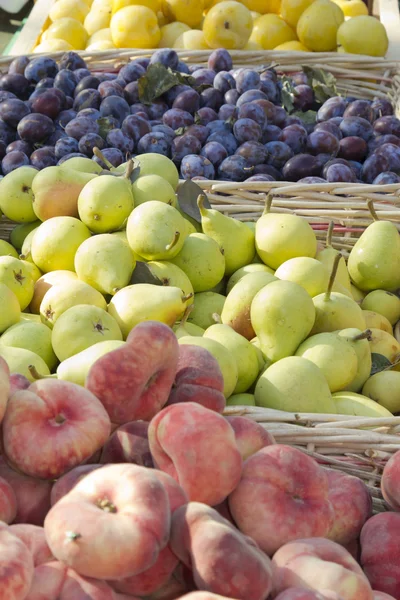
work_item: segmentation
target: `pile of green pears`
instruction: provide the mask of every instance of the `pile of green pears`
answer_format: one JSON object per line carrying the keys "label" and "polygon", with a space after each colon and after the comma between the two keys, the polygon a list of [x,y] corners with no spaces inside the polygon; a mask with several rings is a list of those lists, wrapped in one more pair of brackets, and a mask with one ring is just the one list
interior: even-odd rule
{"label": "pile of green pears", "polygon": [[238,221],[211,207],[200,189],[190,209],[179,201],[182,186],[174,163],[160,154],[144,154],[106,173],[90,159],[73,158],[56,167],[49,167],[38,172],[29,167],[20,167],[0,181],[0,209],[7,218],[17,222],[8,242],[0,239],[0,353],[12,371],[23,375],[31,381],[40,376],[53,376],[83,385],[90,368],[99,357],[121,346],[131,330],[140,322],[157,319],[173,328],[180,344],[198,345],[208,350],[217,359],[224,377],[224,393],[228,405],[252,405],[291,412],[339,414],[386,417],[400,411],[400,324],[400,300],[396,292],[400,287],[400,237],[395,224],[380,219],[371,202],[368,206],[374,219],[355,244],[347,260],[331,245],[333,222],[329,225],[325,247],[318,243],[310,223],[295,214],[276,212],[269,197],[263,214],[256,223]]}

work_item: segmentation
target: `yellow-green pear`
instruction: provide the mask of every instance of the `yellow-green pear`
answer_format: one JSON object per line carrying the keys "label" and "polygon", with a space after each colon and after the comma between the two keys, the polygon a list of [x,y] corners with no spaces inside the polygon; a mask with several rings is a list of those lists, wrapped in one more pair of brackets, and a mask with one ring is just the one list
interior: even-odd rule
{"label": "yellow-green pear", "polygon": [[257,220],[255,237],[257,253],[265,264],[271,268],[276,269],[282,264],[291,258],[300,257],[309,257],[314,258],[317,250],[317,240],[313,230],[307,221],[303,218],[293,214],[280,214],[270,212],[272,199],[268,197],[263,215]]}
{"label": "yellow-green pear", "polygon": [[88,182],[97,177],[96,174],[80,172],[63,166],[52,166],[42,169],[33,180],[32,189],[34,196],[33,207],[36,215],[42,221],[58,216],[65,216],[78,217],[78,198],[80,193]]}
{"label": "yellow-green pear", "polygon": [[237,363],[233,355],[219,342],[211,338],[186,336],[178,340],[179,344],[186,344],[199,346],[205,348],[212,354],[219,364],[224,380],[224,389],[223,391],[225,398],[229,398],[232,394],[237,384],[238,378],[238,372]]}
{"label": "yellow-green pear", "polygon": [[359,304],[361,304],[362,301],[366,294],[367,293],[363,291],[358,288],[352,283],[351,284],[351,293],[354,300]]}
{"label": "yellow-green pear", "polygon": [[107,305],[104,296],[99,292],[85,282],[78,280],[71,280],[69,283],[61,282],[51,286],[45,294],[40,305],[40,314],[42,322],[51,329],[52,329],[58,318],[67,310],[74,306],[86,304],[96,306],[106,311]]}
{"label": "yellow-green pear", "polygon": [[259,340],[262,351],[271,362],[275,362],[283,358],[294,354],[298,346],[309,334],[314,324],[315,310],[312,299],[303,287],[294,282],[277,280],[270,283],[260,290],[253,299],[250,313],[252,326]]}
{"label": "yellow-green pear", "polygon": [[122,334],[117,322],[107,311],[95,306],[83,305],[77,305],[68,309],[59,317],[54,325],[52,332],[52,346],[57,357],[61,362],[71,357],[101,341],[112,340],[122,340]]}
{"label": "yellow-green pear", "polygon": [[10,241],[14,248],[20,252],[25,239],[28,234],[39,226],[41,222],[38,220],[28,223],[23,223],[16,225],[13,229],[10,234]]}
{"label": "yellow-green pear", "polygon": [[69,381],[83,387],[85,383],[87,375],[92,365],[102,356],[124,345],[126,342],[119,340],[107,340],[98,342],[82,351],[74,355],[60,363],[57,369],[57,379]]}
{"label": "yellow-green pear", "polygon": [[327,291],[314,297],[313,301],[315,308],[315,322],[311,332],[312,335],[319,333],[335,331],[351,327],[364,330],[366,326],[362,310],[356,302],[343,294],[336,292],[332,292],[332,288],[341,256],[338,254],[335,258],[328,286]]}
{"label": "yellow-green pear", "polygon": [[201,217],[201,222],[203,233],[215,240],[219,246],[224,255],[225,261],[225,276],[231,276],[235,271],[251,262],[255,253],[255,236],[253,231],[243,223],[237,220],[223,214],[216,210],[204,208],[204,198],[200,195],[197,201]]}
{"label": "yellow-green pear", "polygon": [[332,287],[332,291],[340,293],[348,297],[353,300],[354,300],[353,294],[345,287],[343,285],[336,281],[335,280]]}
{"label": "yellow-green pear", "polygon": [[90,285],[103,294],[113,295],[120,289],[128,285],[130,281],[135,264],[132,253],[127,243],[122,239],[110,234],[100,234],[91,237],[84,241],[79,247],[75,255],[74,266],[79,279]]}
{"label": "yellow-green pear", "polygon": [[221,315],[226,298],[221,294],[209,291],[207,292],[196,293],[194,296],[193,308],[187,321],[195,324],[205,330],[206,329],[213,324],[221,322]]}
{"label": "yellow-green pear", "polygon": [[21,322],[27,322],[42,323],[40,315],[31,313],[21,312],[20,321]]}
{"label": "yellow-green pear", "polygon": [[110,236],[111,235],[118,238],[123,240],[127,244],[131,251],[133,258],[135,262],[140,261],[146,262],[144,258],[139,256],[139,255],[132,250],[129,245],[127,236],[126,229],[121,230],[117,231],[111,233]]}
{"label": "yellow-green pear", "polygon": [[368,310],[376,312],[386,317],[393,327],[400,318],[400,300],[398,296],[385,290],[375,290],[368,293],[363,300],[360,307],[364,310]]}
{"label": "yellow-green pear", "polygon": [[176,209],[169,205],[158,201],[150,201],[136,207],[129,216],[126,229],[129,244],[133,251],[148,260],[170,260],[176,256],[182,248],[188,233],[185,220],[182,216]]}
{"label": "yellow-green pear", "polygon": [[337,414],[365,417],[379,418],[392,417],[392,413],[383,406],[363,395],[354,392],[346,391],[336,392],[332,397],[335,405]]}
{"label": "yellow-green pear", "polygon": [[150,175],[140,176],[132,185],[135,207],[145,202],[155,200],[169,204],[172,206],[176,207],[176,197],[174,189],[169,182],[165,178],[155,174]]}
{"label": "yellow-green pear", "polygon": [[43,222],[35,231],[31,247],[31,256],[33,261],[43,273],[58,270],[67,270],[74,271],[74,260],[76,252],[81,243],[90,237],[90,231],[81,221],[73,217],[65,216],[54,217]]}
{"label": "yellow-green pear", "polygon": [[188,336],[203,336],[205,330],[198,326],[193,323],[189,323],[187,320],[194,306],[193,303],[187,307],[183,316],[181,320],[176,323],[173,327],[177,339]]}
{"label": "yellow-green pear", "polygon": [[49,272],[43,275],[35,282],[33,297],[29,306],[31,312],[39,315],[40,311],[40,305],[46,292],[55,284],[65,282],[66,285],[73,280],[75,281],[78,279],[75,272],[63,270]]}
{"label": "yellow-green pear", "polygon": [[125,339],[129,333],[138,323],[149,320],[156,320],[164,323],[172,327],[177,320],[181,317],[185,310],[189,298],[185,296],[180,288],[169,286],[160,286],[145,283],[131,285],[124,288],[117,292],[112,298],[108,307],[108,312],[116,319]]}
{"label": "yellow-green pear", "polygon": [[42,358],[47,365],[50,371],[54,369],[58,361],[52,347],[51,337],[51,330],[43,324],[38,322],[23,320],[7,329],[0,339],[0,344],[10,347],[19,348],[24,348],[33,352]]}
{"label": "yellow-green pear", "polygon": [[279,266],[275,273],[276,278],[283,280],[291,281],[300,285],[306,290],[311,297],[313,297],[326,291],[329,280],[329,273],[322,263],[313,258],[307,257],[297,257],[287,260]]}
{"label": "yellow-green pear", "polygon": [[241,278],[250,273],[259,272],[266,272],[274,275],[275,271],[269,267],[268,267],[262,263],[252,263],[243,267],[242,267],[233,273],[229,279],[226,286],[226,293],[229,294],[233,287],[239,282]]}
{"label": "yellow-green pear", "polygon": [[10,172],[0,180],[0,209],[8,219],[17,223],[30,223],[38,219],[33,209],[33,201],[34,197],[32,189],[32,182],[39,171],[29,166],[24,166]]}
{"label": "yellow-green pear", "polygon": [[[327,231],[326,244],[324,249],[318,251],[315,258],[324,265],[328,273],[332,273],[333,264],[338,251],[332,247],[332,237],[334,225],[333,221],[331,221]],[[341,284],[346,289],[351,292],[351,282],[345,261],[343,257],[341,257],[338,267],[335,282]]]}
{"label": "yellow-green pear", "polygon": [[385,370],[377,373],[371,376],[365,383],[362,389],[362,394],[373,400],[392,413],[400,413],[400,372],[392,370]]}
{"label": "yellow-green pear", "polygon": [[31,232],[27,234],[22,245],[20,257],[23,261],[24,260],[32,262],[31,251],[32,241],[37,229],[38,228],[34,228]]}
{"label": "yellow-green pear", "polygon": [[10,256],[15,258],[19,258],[19,256],[15,248],[9,243],[4,240],[0,239],[0,256]]}
{"label": "yellow-green pear", "polygon": [[183,270],[171,262],[165,261],[147,261],[147,266],[153,275],[162,281],[163,286],[168,286],[177,287],[182,290],[183,294],[190,297],[187,303],[188,305],[193,303],[194,290],[191,281]]}
{"label": "yellow-green pear", "polygon": [[22,261],[11,256],[0,256],[0,282],[8,286],[15,294],[20,304],[21,310],[23,310],[28,306],[31,301],[33,296],[35,283],[30,272]]}
{"label": "yellow-green pear", "polygon": [[138,164],[140,168],[140,176],[152,175],[156,174],[164,178],[169,182],[175,191],[179,182],[179,173],[174,163],[169,159],[161,154],[153,153],[147,153],[135,156],[135,165]]}
{"label": "yellow-green pear", "polygon": [[199,292],[208,291],[219,283],[223,279],[225,271],[225,257],[220,247],[216,241],[207,235],[200,233],[191,233],[185,240],[181,251],[171,261],[185,272],[192,284],[195,292]]}
{"label": "yellow-green pear", "polygon": [[62,163],[62,168],[70,170],[72,169],[76,172],[99,174],[102,172],[102,168],[99,164],[92,160],[88,158],[82,157],[72,157]]}
{"label": "yellow-green pear", "polygon": [[393,335],[393,328],[392,326],[386,317],[376,312],[368,310],[363,310],[363,313],[367,329],[375,328],[373,329],[380,329],[392,335]]}
{"label": "yellow-green pear", "polygon": [[329,333],[322,333],[311,336],[300,344],[296,352],[296,356],[300,356],[309,360],[315,364],[321,371],[327,380],[330,391],[335,392],[346,388],[354,379],[356,375],[358,366],[358,359],[354,348],[336,333],[331,332]]}
{"label": "yellow-green pear", "polygon": [[226,401],[226,407],[233,406],[255,406],[255,401],[254,394],[246,393],[241,393],[239,394],[235,394],[229,397]]}
{"label": "yellow-green pear", "polygon": [[348,270],[353,283],[362,290],[367,291],[382,289],[389,291],[394,291],[400,287],[400,236],[395,224],[389,221],[380,221],[373,207],[372,201],[368,201],[368,206],[374,221],[362,234],[350,252],[348,263]]}
{"label": "yellow-green pear", "polygon": [[233,393],[242,393],[247,391],[257,378],[259,371],[258,359],[256,351],[252,344],[246,338],[235,332],[232,328],[227,325],[221,324],[216,324],[209,327],[204,333],[204,337],[212,339],[222,344],[232,355],[236,361],[238,369],[238,380]]}
{"label": "yellow-green pear", "polygon": [[258,338],[254,337],[251,341],[250,343],[255,347],[257,353],[259,365],[259,373],[263,372],[266,368],[272,364],[263,352]]}
{"label": "yellow-green pear", "polygon": [[11,373],[18,373],[26,377],[29,381],[33,382],[35,380],[28,367],[33,366],[37,372],[45,376],[50,375],[50,371],[44,360],[38,355],[27,349],[7,346],[0,344],[0,355],[7,363]]}
{"label": "yellow-green pear", "polygon": [[254,393],[257,406],[297,413],[319,413],[336,414],[336,410],[327,381],[322,372],[313,362],[304,358],[295,356],[289,356],[274,363],[263,372],[258,380]]}
{"label": "yellow-green pear", "polygon": [[256,336],[251,322],[250,313],[252,303],[255,296],[260,290],[273,281],[277,281],[277,278],[269,272],[259,271],[246,274],[239,281],[231,290],[227,296],[224,305],[221,315],[221,320],[223,324],[228,325],[239,334],[249,340]]}
{"label": "yellow-green pear", "polygon": [[19,261],[22,263],[27,270],[27,271],[30,275],[35,283],[43,274],[42,273],[34,263],[27,261],[23,260]]}
{"label": "yellow-green pear", "polygon": [[2,333],[10,327],[20,321],[21,313],[20,304],[16,295],[11,291],[9,287],[2,283],[0,283],[0,334]]}
{"label": "yellow-green pear", "polygon": [[77,204],[79,216],[83,223],[94,233],[107,233],[117,230],[124,224],[134,207],[134,202],[130,180],[124,177],[115,177],[111,175],[102,175],[91,180],[85,185],[79,195]]}
{"label": "yellow-green pear", "polygon": [[370,331],[369,344],[371,352],[372,353],[380,354],[386,357],[390,362],[394,362],[398,358],[400,354],[400,345],[396,338],[385,331],[378,329],[371,328]]}
{"label": "yellow-green pear", "polygon": [[372,366],[371,349],[370,351],[369,340],[371,334],[368,329],[364,331],[354,328],[348,328],[337,332],[339,337],[347,341],[347,343],[351,345],[357,356],[358,364],[356,374],[354,378],[344,389],[355,392],[359,392],[367,379],[369,378]]}

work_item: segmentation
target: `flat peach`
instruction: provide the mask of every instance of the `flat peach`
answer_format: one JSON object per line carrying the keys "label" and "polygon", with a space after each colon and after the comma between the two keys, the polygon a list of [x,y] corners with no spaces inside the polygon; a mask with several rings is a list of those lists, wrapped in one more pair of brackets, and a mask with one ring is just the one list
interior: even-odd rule
{"label": "flat peach", "polygon": [[391,508],[395,511],[400,511],[400,451],[396,451],[387,462],[382,473],[381,484],[381,491],[384,498]]}
{"label": "flat peach", "polygon": [[14,521],[17,513],[17,501],[16,496],[12,487],[4,478],[0,477],[0,520],[8,524]]}
{"label": "flat peach", "polygon": [[34,571],[34,567],[33,558],[27,546],[16,536],[12,534],[8,528],[5,527],[0,529],[0,598],[7,600],[25,600],[32,583]]}
{"label": "flat peach", "polygon": [[101,464],[88,464],[86,465],[81,465],[74,468],[59,478],[53,485],[50,498],[52,506],[59,500],[74,488],[77,483],[89,473],[104,466]]}
{"label": "flat peach", "polygon": [[149,423],[145,421],[132,421],[117,428],[103,447],[100,461],[104,464],[128,462],[151,468],[153,467],[153,462],[150,451],[148,439],[148,431]]}
{"label": "flat peach", "polygon": [[226,419],[234,430],[237,445],[244,461],[264,447],[275,444],[275,441],[273,437],[266,429],[256,422],[245,417],[237,416],[227,416]]}
{"label": "flat peach", "polygon": [[33,558],[34,566],[36,567],[44,563],[45,563],[55,560],[47,543],[44,530],[45,528],[29,524],[14,524],[16,525],[11,525],[9,531],[21,540],[29,549]]}

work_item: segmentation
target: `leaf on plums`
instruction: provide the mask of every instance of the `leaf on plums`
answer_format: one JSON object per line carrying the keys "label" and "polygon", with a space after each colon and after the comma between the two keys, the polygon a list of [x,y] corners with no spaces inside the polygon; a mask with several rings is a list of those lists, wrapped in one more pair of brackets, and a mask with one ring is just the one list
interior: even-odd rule
{"label": "leaf on plums", "polygon": [[105,140],[107,136],[110,131],[115,128],[115,123],[114,123],[107,117],[102,117],[96,120],[96,121],[99,127],[99,135]]}
{"label": "leaf on plums", "polygon": [[190,180],[186,180],[179,188],[177,192],[178,203],[181,211],[195,220],[196,222],[201,223],[201,215],[197,203],[197,199],[200,194],[205,199],[203,204],[205,208],[210,209],[211,207],[206,194],[196,183]]}
{"label": "leaf on plums", "polygon": [[291,113],[291,116],[297,117],[301,119],[303,123],[309,125],[313,124],[313,126],[316,122],[317,112],[312,110],[309,110],[304,112],[300,111],[295,111]]}
{"label": "leaf on plums", "polygon": [[130,283],[135,284],[143,283],[161,286],[164,285],[162,281],[152,273],[146,262],[137,261],[135,268],[132,275]]}
{"label": "leaf on plums", "polygon": [[178,137],[179,136],[183,135],[186,131],[188,129],[185,127],[181,127],[177,129],[176,128],[175,133]]}
{"label": "leaf on plums", "polygon": [[388,358],[383,355],[376,353],[371,353],[372,365],[370,375],[371,376],[375,374],[385,370],[393,366],[391,362]]}
{"label": "leaf on plums", "polygon": [[293,112],[294,106],[294,100],[296,93],[295,87],[291,78],[282,75],[281,82],[282,86],[281,91],[281,97],[283,108],[289,113]]}
{"label": "leaf on plums", "polygon": [[225,119],[225,123],[232,126],[236,123],[237,119],[237,118],[233,117],[235,116],[233,115],[230,117],[226,120]]}
{"label": "leaf on plums", "polygon": [[166,67],[159,63],[148,66],[146,74],[139,78],[138,83],[139,98],[142,103],[149,106],[154,100],[158,98],[174,86],[181,84],[193,85],[195,82],[194,78],[189,75],[183,74]]}
{"label": "leaf on plums", "polygon": [[313,68],[307,66],[303,66],[303,70],[307,77],[309,86],[313,89],[316,101],[322,104],[328,99],[339,94],[336,85],[336,78],[330,73],[322,69]]}

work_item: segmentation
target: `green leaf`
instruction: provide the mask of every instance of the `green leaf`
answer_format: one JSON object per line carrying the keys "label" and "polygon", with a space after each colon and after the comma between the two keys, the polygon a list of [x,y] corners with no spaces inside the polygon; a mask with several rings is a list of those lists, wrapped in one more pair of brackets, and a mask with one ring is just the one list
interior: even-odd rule
{"label": "green leaf", "polygon": [[330,73],[322,69],[313,68],[307,66],[303,66],[303,70],[307,76],[308,80],[308,84],[312,87],[317,102],[323,103],[330,98],[338,95],[338,92],[336,84],[336,78]]}
{"label": "green leaf", "polygon": [[190,180],[186,180],[178,189],[177,193],[178,203],[180,208],[183,213],[193,218],[196,222],[201,223],[201,217],[199,209],[197,205],[197,199],[199,195],[202,195],[204,199],[204,207],[210,210],[211,206],[205,193],[196,183]]}
{"label": "green leaf", "polygon": [[315,124],[316,120],[317,112],[312,110],[309,110],[304,112],[300,111],[294,111],[291,115],[299,118],[306,124]]}
{"label": "green leaf", "polygon": [[149,105],[156,99],[173,87],[180,84],[194,85],[195,81],[194,78],[189,75],[183,74],[172,70],[159,63],[157,63],[148,67],[146,74],[139,78],[138,82],[139,98],[141,103]]}
{"label": "green leaf", "polygon": [[183,135],[186,131],[188,129],[185,127],[181,127],[177,129],[176,128],[175,133],[178,137],[179,136]]}
{"label": "green leaf", "polygon": [[133,284],[144,283],[161,286],[163,285],[163,282],[157,277],[153,274],[151,270],[148,266],[146,262],[137,261],[135,268],[132,275],[130,283]]}
{"label": "green leaf", "polygon": [[372,365],[370,375],[371,376],[379,372],[383,371],[392,366],[392,364],[390,360],[386,357],[383,355],[376,353],[372,353],[371,355],[372,361]]}
{"label": "green leaf", "polygon": [[282,85],[281,92],[281,96],[283,108],[289,113],[293,112],[294,106],[294,99],[296,94],[295,87],[293,83],[292,79],[282,75],[281,81]]}
{"label": "green leaf", "polygon": [[96,121],[99,127],[99,135],[105,140],[107,136],[110,131],[115,128],[115,124],[107,117],[102,117],[96,120]]}

